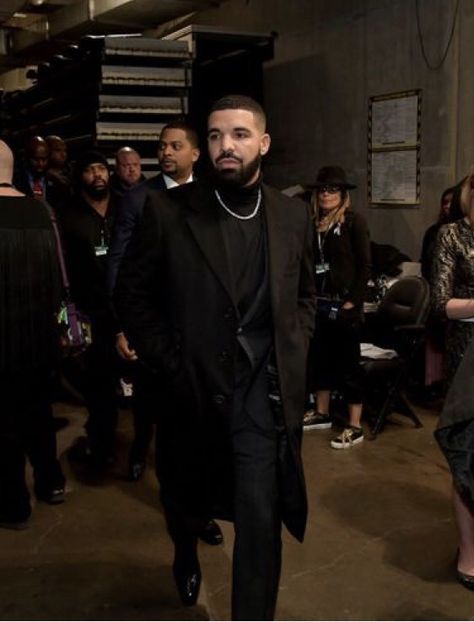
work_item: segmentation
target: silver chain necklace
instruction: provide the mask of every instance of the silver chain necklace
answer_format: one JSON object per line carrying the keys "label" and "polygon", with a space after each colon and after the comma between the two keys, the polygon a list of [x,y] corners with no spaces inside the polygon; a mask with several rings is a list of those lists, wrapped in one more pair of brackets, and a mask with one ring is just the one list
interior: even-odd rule
{"label": "silver chain necklace", "polygon": [[245,216],[238,214],[234,212],[227,206],[225,204],[216,188],[214,191],[216,198],[222,207],[232,216],[240,220],[249,220],[256,216],[260,206],[262,193],[261,192],[261,188],[258,188],[258,194],[257,201],[253,212]]}

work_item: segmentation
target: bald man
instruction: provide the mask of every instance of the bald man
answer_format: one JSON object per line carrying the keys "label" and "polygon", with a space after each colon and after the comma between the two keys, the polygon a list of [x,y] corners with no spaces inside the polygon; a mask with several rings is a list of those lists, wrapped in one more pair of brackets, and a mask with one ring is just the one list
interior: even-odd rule
{"label": "bald man", "polygon": [[14,529],[26,528],[31,511],[29,492],[25,480],[25,457],[29,458],[33,468],[35,494],[37,499],[52,504],[61,503],[64,499],[64,478],[56,454],[56,443],[50,397],[52,371],[57,359],[57,336],[55,314],[59,309],[61,294],[56,242],[49,215],[45,206],[17,190],[12,184],[13,154],[6,144],[0,140],[0,274],[0,324],[2,328],[2,338],[0,350],[0,393],[2,400],[0,411],[0,527]]}
{"label": "bald man", "polygon": [[123,189],[128,189],[145,180],[141,170],[141,159],[139,153],[131,147],[126,146],[120,149],[119,149],[116,155],[115,173],[114,178],[120,189],[120,185]]}

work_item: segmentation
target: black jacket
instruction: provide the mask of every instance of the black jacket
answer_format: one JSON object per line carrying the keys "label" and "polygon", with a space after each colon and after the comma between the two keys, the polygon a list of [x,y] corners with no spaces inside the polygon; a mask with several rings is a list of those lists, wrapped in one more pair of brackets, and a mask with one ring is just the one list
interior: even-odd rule
{"label": "black jacket", "polygon": [[[69,205],[71,198],[71,194],[69,185],[63,183],[55,176],[46,173],[44,176],[45,192],[44,200],[52,207],[59,216]],[[17,189],[28,197],[35,198],[30,182],[27,168],[17,170],[14,179],[14,184]]]}
{"label": "black jacket", "polygon": [[[163,176],[160,174],[148,179],[144,178],[137,184],[129,188],[124,187],[123,184],[119,184],[117,180],[113,183],[111,181],[111,189],[116,197],[116,219],[113,233],[110,245],[107,269],[107,286],[109,293],[112,293],[114,288],[120,263],[130,240],[134,229],[142,215],[145,203],[147,193],[151,190],[166,190],[166,185],[164,181]],[[116,178],[113,176],[112,181]]]}
{"label": "black jacket", "polygon": [[[226,426],[231,413],[235,383],[235,358],[238,342],[245,329],[240,326],[219,216],[221,209],[211,189],[203,180],[161,193],[149,193],[143,217],[120,267],[115,293],[115,306],[126,334],[142,361],[166,375],[171,394],[169,412],[163,414],[169,428],[168,451],[170,456],[178,456],[177,466],[182,473],[167,473],[168,477],[175,480],[175,491],[181,491],[182,502],[195,512],[196,504],[212,503],[219,491],[231,487],[229,460],[231,452],[227,451]],[[312,247],[312,223],[305,205],[263,184],[263,198],[268,236],[269,277],[273,326],[273,343],[278,367],[287,444],[280,457],[286,463],[283,486],[282,512],[286,525],[296,537],[303,538],[307,508],[300,450],[305,394],[306,360],[309,341],[314,327],[315,299]]]}
{"label": "black jacket", "polygon": [[73,299],[80,310],[93,319],[104,319],[110,316],[110,302],[106,286],[106,271],[108,251],[115,220],[115,210],[112,194],[109,200],[108,210],[104,218],[85,201],[80,195],[76,195],[73,199],[69,208],[61,215],[60,219],[65,256]]}
{"label": "black jacket", "polygon": [[345,302],[350,301],[357,307],[362,305],[366,295],[367,282],[370,277],[370,266],[371,262],[369,233],[365,218],[356,212],[347,211],[344,224],[333,226],[330,230],[315,235],[314,247],[316,264],[324,262],[329,264],[329,271],[316,276],[318,295],[337,296]]}

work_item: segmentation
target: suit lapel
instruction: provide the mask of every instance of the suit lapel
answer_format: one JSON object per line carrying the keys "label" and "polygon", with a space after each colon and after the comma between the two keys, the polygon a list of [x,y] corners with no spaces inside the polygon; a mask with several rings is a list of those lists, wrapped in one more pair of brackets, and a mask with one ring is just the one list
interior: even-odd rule
{"label": "suit lapel", "polygon": [[216,213],[217,207],[211,188],[203,184],[198,184],[196,193],[191,193],[189,204],[191,208],[187,216],[187,222],[197,243],[211,268],[235,305],[235,299],[229,262],[225,248],[223,235],[219,220]]}

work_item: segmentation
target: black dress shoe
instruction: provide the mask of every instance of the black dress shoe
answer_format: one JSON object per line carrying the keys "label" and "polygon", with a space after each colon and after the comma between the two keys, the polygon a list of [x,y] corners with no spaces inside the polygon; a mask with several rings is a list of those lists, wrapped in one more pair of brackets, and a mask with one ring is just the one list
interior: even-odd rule
{"label": "black dress shoe", "polygon": [[136,461],[134,462],[130,462],[128,470],[128,476],[129,480],[135,482],[141,479],[146,467],[146,462],[142,461]]}
{"label": "black dress shoe", "polygon": [[223,543],[223,535],[221,530],[218,524],[214,520],[210,520],[207,524],[198,534],[198,536],[201,540],[210,545],[219,545]]}
{"label": "black dress shoe", "polygon": [[29,527],[29,516],[22,520],[16,520],[18,519],[13,520],[6,516],[0,513],[0,528],[12,530],[23,530]]}
{"label": "black dress shoe", "polygon": [[38,501],[42,501],[51,505],[57,505],[63,503],[65,500],[65,491],[63,487],[58,487],[53,489],[45,491],[36,491],[35,495]]}
{"label": "black dress shoe", "polygon": [[84,466],[97,471],[102,471],[106,469],[115,462],[115,456],[111,451],[92,449],[87,437],[80,437],[70,448],[67,453],[69,461],[77,463],[84,465]]}
{"label": "black dress shoe", "polygon": [[199,594],[201,582],[201,572],[197,555],[194,550],[190,554],[176,551],[173,566],[173,574],[181,601],[186,606],[193,606],[197,601]]}

